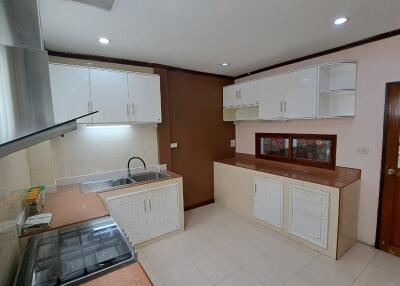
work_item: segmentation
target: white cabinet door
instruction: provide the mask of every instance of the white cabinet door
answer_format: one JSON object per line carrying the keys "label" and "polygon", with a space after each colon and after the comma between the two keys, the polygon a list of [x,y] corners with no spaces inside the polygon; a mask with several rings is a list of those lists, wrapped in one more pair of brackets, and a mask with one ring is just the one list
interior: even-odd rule
{"label": "white cabinet door", "polygon": [[233,108],[237,106],[238,102],[238,92],[237,85],[231,85],[223,87],[223,107],[226,108]]}
{"label": "white cabinet door", "polygon": [[177,185],[170,185],[172,186],[167,186],[155,191],[151,191],[148,196],[149,208],[149,239],[162,235],[180,228],[179,213],[179,198],[178,193],[179,193]]}
{"label": "white cabinet door", "polygon": [[132,73],[128,73],[128,79],[129,93],[131,120],[134,122],[148,122],[161,123],[161,102],[160,83],[160,79],[159,75],[146,74]]}
{"label": "white cabinet door", "polygon": [[283,79],[284,113],[284,117],[289,119],[312,118],[316,116],[317,85],[318,73],[318,67],[312,67],[283,75],[284,81]]}
{"label": "white cabinet door", "polygon": [[260,119],[278,119],[283,118],[283,96],[284,76],[276,76],[259,80],[259,95],[260,99],[259,112]]}
{"label": "white cabinet door", "polygon": [[[90,104],[91,100],[90,93],[89,68],[85,67],[72,66],[59,64],[49,64],[50,77],[52,97],[54,117],[55,123],[61,123],[86,114],[90,112]],[[92,116],[86,117],[78,121],[78,123],[92,123]]]}
{"label": "white cabinet door", "polygon": [[107,202],[108,209],[110,214],[113,218],[118,224],[127,236],[130,242],[135,245],[144,241],[148,239],[149,235],[148,230],[148,217],[146,211],[146,194],[131,194],[129,195],[113,198],[108,199]]}
{"label": "white cabinet door", "polygon": [[238,94],[239,100],[239,105],[244,107],[249,106],[254,106],[259,104],[259,90],[260,86],[259,81],[253,81],[244,83],[239,86],[239,96]]}
{"label": "white cabinet door", "polygon": [[254,216],[259,219],[279,228],[282,228],[282,224],[283,196],[283,183],[279,181],[265,178],[255,178],[254,199]]}
{"label": "white cabinet door", "polygon": [[293,234],[326,249],[327,249],[328,229],[329,207],[329,193],[293,185],[289,185],[289,233]]}
{"label": "white cabinet door", "polygon": [[127,72],[98,69],[90,69],[90,77],[91,91],[93,106],[93,111],[99,110],[99,113],[93,115],[93,123],[120,123],[129,122],[129,104],[128,91]]}

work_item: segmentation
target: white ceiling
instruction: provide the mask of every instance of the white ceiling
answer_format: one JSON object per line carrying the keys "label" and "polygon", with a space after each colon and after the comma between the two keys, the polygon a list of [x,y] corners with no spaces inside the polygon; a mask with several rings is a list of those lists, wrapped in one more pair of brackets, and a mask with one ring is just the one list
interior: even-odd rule
{"label": "white ceiling", "polygon": [[[338,46],[378,34],[400,28],[400,0],[394,0],[118,0],[113,10],[109,12],[90,6],[64,0],[39,0],[40,4],[43,35],[46,47],[50,50],[103,56],[157,63],[195,70],[234,76],[267,66]],[[332,20],[340,15],[350,16],[351,20],[342,27],[333,27]],[[97,40],[98,36],[107,36],[111,41],[109,46],[101,46]],[[226,68],[219,65],[223,62],[228,62],[232,65]]]}

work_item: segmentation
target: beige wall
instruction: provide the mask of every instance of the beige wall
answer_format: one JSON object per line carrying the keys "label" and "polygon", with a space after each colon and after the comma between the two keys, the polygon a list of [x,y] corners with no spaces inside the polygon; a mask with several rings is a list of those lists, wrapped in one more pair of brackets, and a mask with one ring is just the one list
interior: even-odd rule
{"label": "beige wall", "polygon": [[[128,128],[109,128],[89,129],[82,125],[78,127],[78,130],[53,139],[29,148],[28,154],[32,184],[36,185],[39,184],[49,185],[54,184],[55,179],[67,178],[71,177],[117,170],[126,169],[126,165],[129,158],[133,156],[139,156],[143,158],[148,165],[158,164],[157,125],[133,125]],[[139,163],[135,161],[132,166]]]}
{"label": "beige wall", "polygon": [[[320,63],[335,61],[358,61],[357,82],[356,118],[340,119],[308,120],[297,120],[285,122],[240,123],[236,125],[236,152],[255,154],[255,132],[285,132],[338,134],[337,165],[358,168],[362,169],[362,177],[359,216],[360,220],[358,235],[360,240],[370,244],[375,243],[377,214],[379,191],[383,125],[385,89],[385,84],[389,82],[400,81],[400,35],[391,38],[328,55],[257,74],[236,81],[240,82],[287,71]],[[359,155],[356,150],[361,147],[369,148],[369,155]]]}
{"label": "beige wall", "polygon": [[[19,263],[20,253],[18,237],[16,230],[16,221],[21,211],[23,195],[22,189],[29,187],[31,183],[26,149],[13,154],[6,157],[0,158],[0,225],[2,230],[0,233],[0,260],[2,262],[0,269],[0,285],[10,285],[17,268],[17,263]],[[7,224],[7,230],[3,229]]]}

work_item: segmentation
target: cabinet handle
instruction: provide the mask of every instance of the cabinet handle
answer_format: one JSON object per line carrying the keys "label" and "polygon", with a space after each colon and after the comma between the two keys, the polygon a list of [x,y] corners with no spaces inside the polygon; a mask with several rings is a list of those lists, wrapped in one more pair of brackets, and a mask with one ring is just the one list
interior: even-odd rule
{"label": "cabinet handle", "polygon": [[281,101],[280,104],[280,112],[284,111],[283,110],[283,101]]}
{"label": "cabinet handle", "polygon": [[256,184],[254,189],[255,195],[257,192],[257,186]]}
{"label": "cabinet handle", "polygon": [[144,211],[147,212],[146,201],[147,200],[142,201],[144,202]]}
{"label": "cabinet handle", "polygon": [[135,107],[134,103],[131,104],[132,108],[132,114],[134,114]]}
{"label": "cabinet handle", "polygon": [[243,98],[241,96],[241,90],[239,90],[239,99]]}
{"label": "cabinet handle", "polygon": [[88,103],[88,113],[91,113],[90,104],[89,100]]}
{"label": "cabinet handle", "polygon": [[151,200],[149,200],[149,204],[150,210],[150,212],[152,208],[151,204]]}
{"label": "cabinet handle", "polygon": [[127,103],[127,115],[129,116],[130,113],[129,108],[129,103]]}
{"label": "cabinet handle", "polygon": [[284,112],[288,111],[287,110],[287,104],[285,100],[284,102]]}
{"label": "cabinet handle", "polygon": [[90,102],[90,109],[92,113],[93,111],[93,102]]}

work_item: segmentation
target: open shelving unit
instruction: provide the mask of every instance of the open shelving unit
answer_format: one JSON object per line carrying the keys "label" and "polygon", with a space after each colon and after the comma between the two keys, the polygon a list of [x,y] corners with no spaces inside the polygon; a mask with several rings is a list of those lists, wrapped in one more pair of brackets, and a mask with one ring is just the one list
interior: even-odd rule
{"label": "open shelving unit", "polygon": [[350,62],[339,62],[337,63],[332,63],[321,65],[319,65],[319,82],[318,105],[317,117],[322,118],[347,117],[354,117],[356,109],[356,75],[357,67],[356,63]]}

